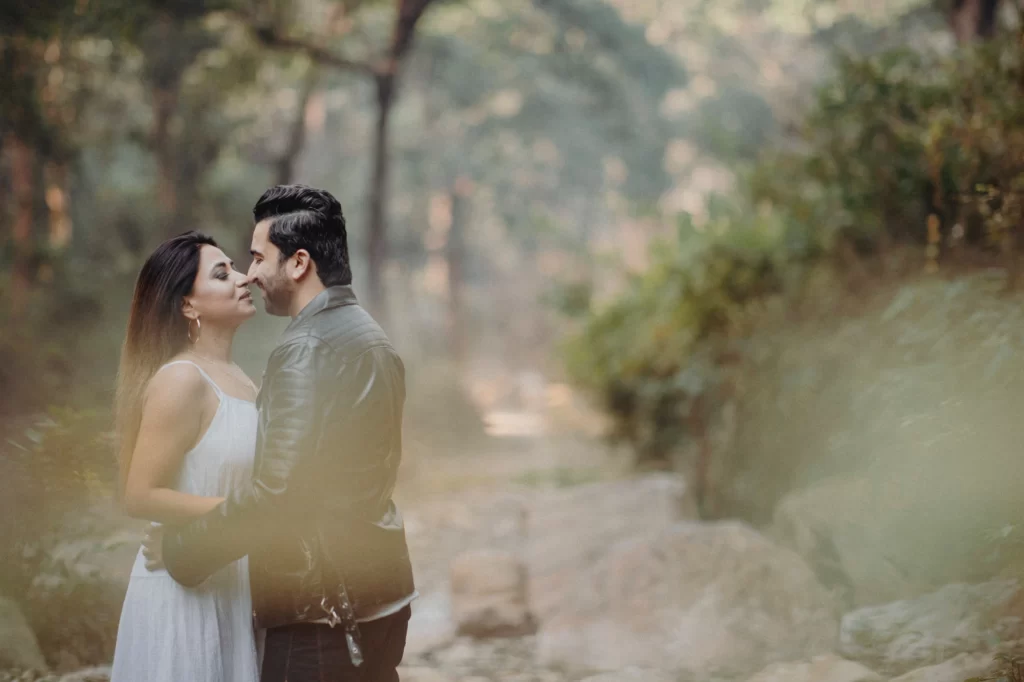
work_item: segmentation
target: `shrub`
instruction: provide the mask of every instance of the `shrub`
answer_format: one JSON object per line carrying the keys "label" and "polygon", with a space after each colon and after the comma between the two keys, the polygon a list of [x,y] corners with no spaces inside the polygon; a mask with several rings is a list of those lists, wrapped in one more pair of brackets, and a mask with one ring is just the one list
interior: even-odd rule
{"label": "shrub", "polygon": [[53,408],[45,415],[23,426],[20,436],[8,438],[0,447],[0,478],[4,483],[2,502],[3,523],[0,527],[0,546],[5,548],[0,564],[0,591],[16,596],[25,594],[44,559],[47,543],[54,538],[69,512],[87,507],[89,500],[111,496],[110,482],[117,479],[112,437],[108,430],[109,417],[106,413]]}
{"label": "shrub", "polygon": [[839,57],[835,79],[821,88],[796,143],[765,150],[756,165],[743,175],[735,196],[713,200],[706,223],[699,231],[688,216],[681,216],[676,237],[654,245],[650,269],[632,278],[618,297],[605,306],[579,305],[583,325],[564,349],[568,370],[574,381],[596,395],[615,420],[614,436],[630,441],[640,463],[665,462],[691,437],[704,437],[708,416],[719,403],[725,345],[718,342],[737,331],[735,322],[752,301],[793,289],[809,265],[885,252],[893,243],[924,247],[933,268],[961,243],[977,249],[1001,249],[1012,265],[1017,259],[1016,231],[1021,223],[1024,176],[1024,40],[1008,36],[947,57],[897,50],[869,57]]}

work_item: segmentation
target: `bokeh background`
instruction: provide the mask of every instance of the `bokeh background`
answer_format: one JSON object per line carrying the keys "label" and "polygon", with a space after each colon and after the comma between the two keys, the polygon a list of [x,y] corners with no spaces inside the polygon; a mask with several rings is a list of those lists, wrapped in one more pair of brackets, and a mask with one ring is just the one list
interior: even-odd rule
{"label": "bokeh background", "polygon": [[[135,275],[156,244],[189,228],[208,232],[245,269],[254,201],[272,183],[299,182],[331,190],[346,210],[356,292],[392,338],[408,366],[407,444],[397,498],[405,510],[420,589],[403,680],[580,680],[607,670],[606,680],[960,680],[994,671],[1011,680],[1024,631],[1024,593],[1019,593],[1024,374],[1019,232],[1024,225],[1024,5],[1018,0],[5,0],[0,7],[0,679],[105,680],[127,575],[142,524],[117,510],[110,410],[119,351]],[[286,321],[261,314],[243,328],[235,347],[237,362],[256,380]]]}

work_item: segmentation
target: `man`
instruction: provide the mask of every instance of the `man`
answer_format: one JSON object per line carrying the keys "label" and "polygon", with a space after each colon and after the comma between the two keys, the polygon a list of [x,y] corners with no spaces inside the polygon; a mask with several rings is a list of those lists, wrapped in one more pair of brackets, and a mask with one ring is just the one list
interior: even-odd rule
{"label": "man", "polygon": [[401,455],[401,424],[405,393],[403,363],[379,326],[358,303],[352,290],[345,223],[339,202],[328,192],[297,184],[269,188],[255,205],[250,279],[261,289],[268,313],[293,317],[270,358],[257,401],[260,417],[253,483],[195,522],[152,532],[144,550],[151,566],[163,565],[178,583],[193,587],[226,564],[248,554],[255,626],[266,630],[261,680],[265,682],[320,680],[397,681],[411,605],[416,595],[401,516],[391,499]]}

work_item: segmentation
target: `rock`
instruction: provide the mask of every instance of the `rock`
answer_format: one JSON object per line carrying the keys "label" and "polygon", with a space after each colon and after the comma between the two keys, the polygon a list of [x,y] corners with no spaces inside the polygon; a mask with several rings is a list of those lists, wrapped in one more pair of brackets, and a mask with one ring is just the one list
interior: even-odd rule
{"label": "rock", "polygon": [[58,671],[65,672],[108,662],[112,658],[118,623],[132,566],[137,555],[145,522],[126,521],[118,511],[104,504],[65,518],[58,537],[49,546],[39,571],[34,577],[29,596],[36,633],[47,657]]}
{"label": "rock", "polygon": [[857,610],[847,614],[842,619],[839,652],[848,658],[858,661],[892,676],[900,675],[921,667],[939,663],[959,653],[976,653],[990,650],[1001,642],[1020,640],[1024,634],[1020,603],[1024,596],[1015,580],[1004,580],[973,585],[953,583],[925,596]]}
{"label": "rock", "polygon": [[883,678],[873,671],[857,663],[840,658],[832,654],[817,657],[807,662],[774,664],[752,677],[748,682],[883,682]]}
{"label": "rock", "polygon": [[984,675],[992,666],[994,662],[993,654],[968,654],[964,653],[940,664],[920,668],[892,680],[890,682],[963,682],[971,678]]}
{"label": "rock", "polygon": [[787,495],[776,507],[770,534],[773,539],[801,555],[814,571],[821,583],[832,591],[840,602],[848,608],[883,603],[928,592],[936,586],[925,581],[915,582],[905,569],[898,568],[891,558],[901,552],[900,543],[892,543],[886,536],[886,506],[892,498],[879,495],[876,485],[866,478],[835,478]]}
{"label": "rock", "polygon": [[24,670],[46,671],[48,667],[36,637],[28,622],[17,603],[4,597],[0,597],[0,668],[16,668]]}
{"label": "rock", "polygon": [[68,575],[81,580],[103,580],[122,592],[126,590],[132,566],[135,560],[148,523],[132,520],[126,527],[124,517],[107,518],[109,511],[90,510],[83,513],[81,517],[68,522],[67,533],[47,552],[51,570],[61,575]]}
{"label": "rock", "polygon": [[449,647],[436,651],[425,660],[417,662],[407,661],[406,667],[420,666],[435,669],[450,679],[465,682],[472,679],[497,680],[504,682],[567,682],[566,678],[558,672],[539,668],[535,661],[536,639],[534,635],[514,638],[475,639],[461,636]]}
{"label": "rock", "polygon": [[527,591],[526,570],[524,564],[511,553],[498,550],[472,550],[463,553],[452,562],[451,571],[452,613],[459,634],[477,637],[505,637],[526,635],[535,631],[535,624],[527,604]]}
{"label": "rock", "polygon": [[543,623],[538,638],[538,656],[542,665],[556,669],[609,671],[638,666],[703,675],[750,675],[773,662],[797,660],[833,650],[837,637],[837,614],[830,597],[807,566],[794,552],[777,547],[745,524],[734,522],[698,523],[682,522],[664,531],[617,545],[592,567],[578,566],[574,587],[560,610]]}
{"label": "rock", "polygon": [[404,682],[452,682],[451,678],[436,669],[424,667],[403,667],[398,667],[399,678]]}
{"label": "rock", "polygon": [[667,474],[651,474],[624,480],[589,484],[550,493],[533,503],[528,511],[525,557],[528,571],[530,606],[535,617],[542,622],[559,610],[583,569],[593,565],[613,544],[647,533],[662,531],[680,520],[697,518],[695,500],[680,477]]}
{"label": "rock", "polygon": [[11,669],[13,670],[0,671],[0,682],[58,682],[58,678],[50,673],[46,673],[36,670],[23,670]]}
{"label": "rock", "polygon": [[633,668],[620,671],[607,672],[585,678],[580,682],[676,682],[676,678],[661,671],[646,669]]}
{"label": "rock", "polygon": [[438,661],[445,667],[457,667],[470,665],[477,658],[477,651],[472,642],[464,638],[460,638],[454,642],[451,646],[438,653],[437,657]]}
{"label": "rock", "polygon": [[60,678],[60,682],[109,682],[111,675],[111,668],[108,666],[99,666],[85,669],[70,673]]}
{"label": "rock", "polygon": [[448,595],[440,591],[422,594],[414,603],[406,637],[405,655],[407,660],[429,654],[452,643],[456,634],[452,621],[450,600]]}
{"label": "rock", "polygon": [[63,575],[57,574],[59,580],[45,583],[37,578],[30,595],[33,612],[33,623],[40,642],[48,658],[54,662],[54,667],[61,672],[71,671],[91,665],[100,665],[112,659],[120,613],[124,598],[124,591],[119,580],[102,575],[86,578],[70,572]]}

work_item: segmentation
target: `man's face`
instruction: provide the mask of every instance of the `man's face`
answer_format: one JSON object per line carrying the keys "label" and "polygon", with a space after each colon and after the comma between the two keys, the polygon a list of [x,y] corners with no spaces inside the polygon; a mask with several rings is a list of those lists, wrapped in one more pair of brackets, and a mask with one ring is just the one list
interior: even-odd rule
{"label": "man's face", "polygon": [[253,259],[248,271],[248,276],[252,282],[258,286],[262,294],[267,314],[285,316],[289,314],[289,306],[293,293],[292,289],[293,281],[287,276],[285,265],[281,257],[281,251],[269,241],[269,230],[272,219],[266,219],[255,225],[250,249]]}

